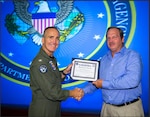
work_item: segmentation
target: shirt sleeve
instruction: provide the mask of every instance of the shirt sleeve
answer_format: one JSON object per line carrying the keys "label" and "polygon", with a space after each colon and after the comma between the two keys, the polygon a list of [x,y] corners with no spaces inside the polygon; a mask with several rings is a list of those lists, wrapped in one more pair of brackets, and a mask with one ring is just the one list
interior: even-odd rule
{"label": "shirt sleeve", "polygon": [[[124,73],[119,75],[112,75],[112,78],[111,78],[107,80],[104,79],[103,81],[102,88],[107,89],[131,89],[136,87],[140,84],[142,72],[142,63],[141,58],[139,54],[135,52],[133,52],[128,55],[128,58],[126,62],[122,62],[122,65],[120,62],[120,66],[118,68],[118,73],[119,71],[119,70],[123,68],[124,69]],[[123,58],[122,61],[124,61]]]}
{"label": "shirt sleeve", "polygon": [[84,93],[87,94],[93,93],[97,88],[90,82],[83,88]]}

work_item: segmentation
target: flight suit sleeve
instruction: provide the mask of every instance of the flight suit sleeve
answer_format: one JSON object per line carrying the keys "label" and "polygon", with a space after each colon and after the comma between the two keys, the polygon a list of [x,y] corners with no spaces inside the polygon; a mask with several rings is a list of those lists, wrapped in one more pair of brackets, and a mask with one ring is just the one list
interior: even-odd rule
{"label": "flight suit sleeve", "polygon": [[39,65],[33,65],[30,69],[30,78],[31,76],[30,86],[34,88],[32,89],[36,89],[37,93],[41,93],[41,97],[43,94],[47,99],[55,101],[60,101],[64,100],[69,97],[69,90],[63,90],[61,87],[61,79],[62,81],[61,75],[58,69],[54,70],[56,71],[51,70],[49,66],[47,65],[41,64],[37,64]]}

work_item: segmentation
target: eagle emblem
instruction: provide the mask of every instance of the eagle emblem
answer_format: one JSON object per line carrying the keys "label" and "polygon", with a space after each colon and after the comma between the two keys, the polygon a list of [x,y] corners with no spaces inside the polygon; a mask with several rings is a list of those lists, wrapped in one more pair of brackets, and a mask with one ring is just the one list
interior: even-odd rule
{"label": "eagle emblem", "polygon": [[[60,35],[60,40],[61,42],[65,42],[68,38],[69,39],[79,32],[81,30],[84,20],[83,14],[78,11],[73,5],[73,0],[68,0],[70,1],[64,0],[58,0],[57,3],[57,7],[51,7],[51,1],[50,3],[47,1],[42,0],[34,2],[34,1],[30,2],[27,0],[13,0],[14,7],[14,11],[12,14],[8,14],[6,17],[5,22],[5,27],[6,25],[8,31],[14,38],[19,44],[23,44],[28,40],[31,38],[34,43],[38,45],[41,45],[41,40],[44,29],[49,26],[55,26],[59,29],[61,36]],[[31,4],[34,4],[34,7],[31,7]]]}

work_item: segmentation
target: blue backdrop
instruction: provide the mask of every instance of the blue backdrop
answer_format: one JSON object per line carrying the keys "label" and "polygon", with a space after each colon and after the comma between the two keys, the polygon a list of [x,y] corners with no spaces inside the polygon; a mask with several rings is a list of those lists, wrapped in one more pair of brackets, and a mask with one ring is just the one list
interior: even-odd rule
{"label": "blue backdrop", "polygon": [[[59,48],[55,51],[55,56],[57,59],[60,70],[63,70],[72,60],[72,58],[88,59],[93,60],[99,60],[107,51],[106,40],[105,36],[107,28],[110,26],[115,26],[119,27],[123,29],[125,34],[126,47],[133,49],[140,53],[142,57],[143,64],[142,87],[142,100],[145,113],[148,113],[148,95],[149,90],[148,86],[149,70],[148,62],[149,50],[149,34],[149,10],[148,1],[113,1],[115,2],[98,0],[92,1],[71,1],[71,0],[64,4],[65,3],[59,5],[57,1],[28,1],[24,0],[23,5],[22,3],[23,9],[18,2],[0,0],[0,16],[1,20],[0,24],[1,28],[0,32],[1,42],[1,59],[0,63],[1,73],[0,80],[1,78],[1,104],[18,105],[25,106],[29,106],[31,99],[31,91],[29,87],[30,76],[29,75],[29,67],[34,57],[35,57],[41,46],[41,37],[43,29],[48,26],[53,25],[59,28],[61,35],[60,40],[61,42]],[[102,99],[101,90],[97,90],[97,91],[91,94],[85,96],[79,102],[74,99],[70,98],[62,102],[62,110],[65,111],[75,112],[92,113],[99,113],[101,109],[102,103]],[[70,75],[67,76],[64,82],[62,82],[62,88],[67,89],[73,89],[77,87],[83,88],[87,83],[86,81],[76,81],[71,79]],[[44,13],[48,13],[48,15],[44,15]]]}

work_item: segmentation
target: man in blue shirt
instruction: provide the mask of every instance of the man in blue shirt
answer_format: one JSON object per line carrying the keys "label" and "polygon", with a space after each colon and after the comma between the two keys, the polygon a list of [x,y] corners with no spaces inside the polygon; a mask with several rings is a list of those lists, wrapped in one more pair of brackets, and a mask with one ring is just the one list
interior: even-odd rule
{"label": "man in blue shirt", "polygon": [[100,65],[100,71],[99,78],[98,80],[88,84],[83,90],[85,94],[90,93],[97,89],[97,88],[101,88],[102,90],[102,94],[104,103],[103,104],[101,113],[101,117],[114,117],[118,116],[123,117],[144,117],[143,107],[142,106],[142,102],[140,98],[142,92],[141,85],[142,67],[142,63],[140,55],[136,52],[132,50],[128,49],[124,46],[124,39],[123,32],[120,28],[114,27],[109,27],[107,31],[106,37],[107,41],[107,45],[110,50],[102,57]]}

